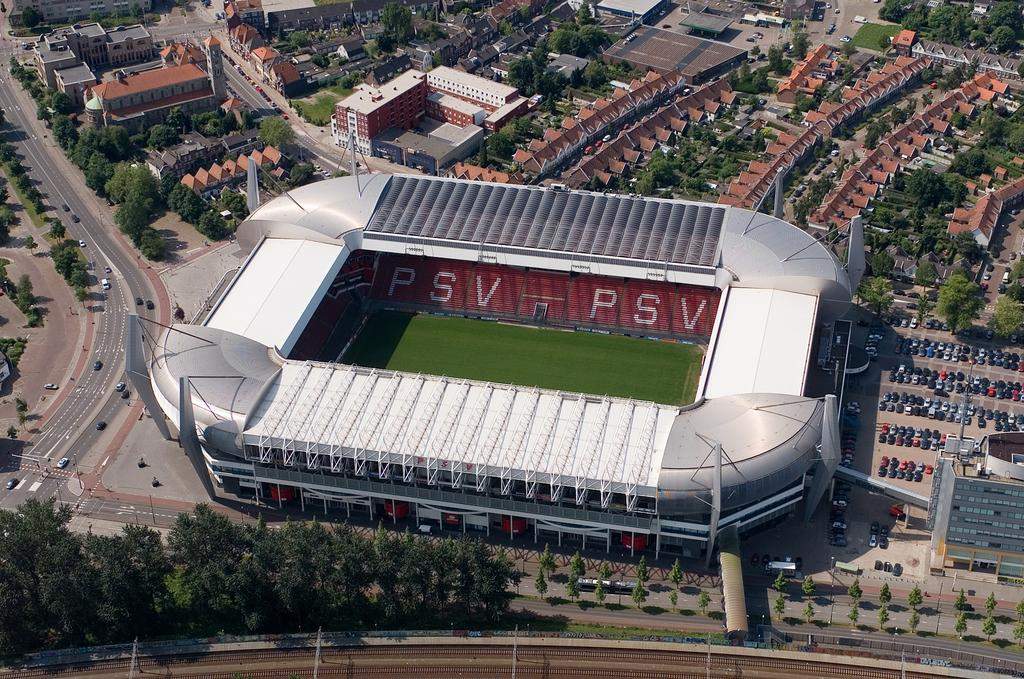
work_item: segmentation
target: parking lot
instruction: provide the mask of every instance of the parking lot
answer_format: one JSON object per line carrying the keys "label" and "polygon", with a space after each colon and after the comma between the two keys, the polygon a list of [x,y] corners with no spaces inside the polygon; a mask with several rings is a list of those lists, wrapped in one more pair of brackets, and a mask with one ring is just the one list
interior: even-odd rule
{"label": "parking lot", "polygon": [[[800,576],[828,574],[836,562],[852,563],[861,568],[865,576],[892,581],[899,579],[908,582],[926,575],[930,535],[924,530],[924,513],[912,511],[908,521],[900,521],[889,513],[894,501],[878,493],[840,483],[838,491],[829,502],[824,502],[809,524],[804,524],[798,513],[779,524],[744,538],[744,552],[748,565],[757,556],[760,565],[766,555],[776,561],[790,559],[797,563]],[[832,538],[840,532],[844,539],[838,542]],[[884,543],[880,540],[884,531],[887,537]],[[884,570],[887,562],[890,570]]]}

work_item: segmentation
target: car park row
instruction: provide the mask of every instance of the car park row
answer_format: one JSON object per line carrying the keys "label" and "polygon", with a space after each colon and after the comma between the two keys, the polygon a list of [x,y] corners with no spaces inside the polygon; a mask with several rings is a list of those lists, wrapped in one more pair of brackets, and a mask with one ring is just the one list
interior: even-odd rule
{"label": "car park row", "polygon": [[978,428],[984,429],[990,421],[996,431],[1019,431],[1024,422],[1024,417],[1018,414],[1002,410],[986,408],[969,403],[964,406],[959,403],[917,395],[906,392],[886,392],[879,403],[879,411],[902,413],[942,421],[971,425],[976,415]]}

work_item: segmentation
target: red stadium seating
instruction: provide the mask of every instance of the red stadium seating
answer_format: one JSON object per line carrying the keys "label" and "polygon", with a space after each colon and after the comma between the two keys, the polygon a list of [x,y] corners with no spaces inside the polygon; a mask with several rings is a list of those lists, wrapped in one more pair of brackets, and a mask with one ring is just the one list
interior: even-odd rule
{"label": "red stadium seating", "polygon": [[466,294],[466,310],[488,312],[498,315],[515,315],[526,275],[524,271],[510,267],[485,264],[478,264],[473,269],[467,282],[468,288]]}
{"label": "red stadium seating", "polygon": [[[518,316],[524,319],[553,322],[562,321],[565,317],[569,287],[569,278],[568,274],[532,270],[527,272],[518,307]],[[546,313],[542,313],[539,305],[546,305]]]}
{"label": "red stadium seating", "polygon": [[569,304],[566,316],[567,320],[586,325],[617,327],[621,325],[619,317],[625,294],[625,286],[621,281],[601,276],[582,275],[572,279],[570,287]]}
{"label": "red stadium seating", "polygon": [[295,355],[308,353],[325,333],[329,334],[348,306],[362,294],[386,305],[423,307],[561,325],[592,327],[670,335],[710,337],[719,300],[719,290],[657,281],[630,280],[587,274],[580,275],[410,255],[356,251],[347,260],[296,346]]}

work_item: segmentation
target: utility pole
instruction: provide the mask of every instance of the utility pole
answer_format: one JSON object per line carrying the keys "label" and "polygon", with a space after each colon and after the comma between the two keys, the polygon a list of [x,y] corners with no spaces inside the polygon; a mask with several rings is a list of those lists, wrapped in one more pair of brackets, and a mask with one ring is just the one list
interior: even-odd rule
{"label": "utility pole", "polygon": [[516,679],[517,665],[517,653],[518,631],[518,625],[516,625],[515,629],[513,650],[512,667],[512,679]]}
{"label": "utility pole", "polygon": [[710,632],[706,633],[707,647],[706,672],[707,679],[711,679],[711,649]]}
{"label": "utility pole", "polygon": [[134,679],[138,661],[137,653],[138,641],[136,637],[133,643],[132,651],[132,655],[130,661],[128,679]]}
{"label": "utility pole", "polygon": [[318,670],[321,659],[322,639],[322,627],[318,629],[316,644],[316,648],[314,660],[313,679],[318,679]]}

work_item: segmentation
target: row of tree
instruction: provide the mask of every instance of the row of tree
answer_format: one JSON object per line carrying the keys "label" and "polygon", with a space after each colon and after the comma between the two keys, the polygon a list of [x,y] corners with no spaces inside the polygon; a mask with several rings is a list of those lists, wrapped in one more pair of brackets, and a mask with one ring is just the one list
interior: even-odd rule
{"label": "row of tree", "polygon": [[80,535],[69,530],[70,510],[51,501],[28,500],[15,511],[0,511],[0,639],[0,655],[8,656],[37,650],[172,636],[201,637],[225,633],[271,633],[323,629],[411,628],[490,625],[498,621],[507,610],[510,584],[518,577],[509,558],[474,539],[432,541],[381,530],[369,535],[345,526],[330,528],[315,522],[289,522],[279,528],[234,523],[204,504],[178,518],[163,543],[158,532],[142,526],[126,526],[118,536]]}

